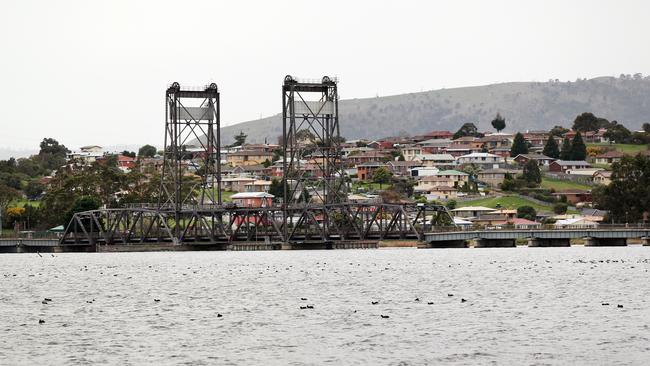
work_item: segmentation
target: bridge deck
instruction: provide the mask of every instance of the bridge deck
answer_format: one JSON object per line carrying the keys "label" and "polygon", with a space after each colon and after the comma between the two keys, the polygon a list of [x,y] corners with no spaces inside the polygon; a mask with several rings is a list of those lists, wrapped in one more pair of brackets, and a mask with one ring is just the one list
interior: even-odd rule
{"label": "bridge deck", "polygon": [[459,240],[486,239],[491,240],[518,239],[525,239],[529,238],[538,239],[568,239],[585,238],[589,237],[602,239],[631,238],[637,238],[650,237],[650,228],[615,228],[593,229],[567,229],[547,230],[543,229],[499,230],[454,231],[446,232],[430,232],[424,234],[426,242],[450,241]]}

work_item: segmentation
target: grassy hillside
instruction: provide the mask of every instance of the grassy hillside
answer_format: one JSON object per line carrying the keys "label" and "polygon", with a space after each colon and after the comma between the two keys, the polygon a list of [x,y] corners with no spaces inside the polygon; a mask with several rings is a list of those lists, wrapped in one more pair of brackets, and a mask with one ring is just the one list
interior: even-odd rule
{"label": "grassy hillside", "polygon": [[[376,138],[403,133],[412,135],[434,130],[457,130],[463,122],[475,122],[481,130],[492,130],[490,122],[498,111],[506,117],[506,131],[520,131],[540,129],[547,130],[554,125],[570,126],[576,115],[586,111],[611,120],[617,120],[631,129],[638,129],[642,123],[650,121],[650,78],[635,80],[602,77],[589,80],[581,80],[573,82],[515,82],[472,87],[454,88],[373,98],[340,100],[340,114],[341,132],[347,139],[362,138]],[[247,133],[249,142],[276,142],[282,131],[281,115],[242,123],[222,128],[222,134],[225,143],[231,142],[232,137],[240,131]],[[342,83],[338,86],[344,95],[346,85]]]}
{"label": "grassy hillside", "polygon": [[510,209],[516,209],[522,206],[531,206],[537,211],[552,211],[551,206],[543,206],[517,195],[508,195],[506,196],[485,198],[462,202],[458,202],[458,207],[479,206],[493,208],[497,208],[498,204],[501,208]]}
{"label": "grassy hillside", "polygon": [[555,189],[556,191],[572,189],[586,190],[590,190],[592,187],[588,185],[569,181],[544,177],[542,180],[541,187],[548,189]]}
{"label": "grassy hillside", "polygon": [[620,151],[626,154],[634,155],[640,152],[648,149],[647,145],[622,144],[595,143],[590,143],[586,146],[614,148],[613,149]]}

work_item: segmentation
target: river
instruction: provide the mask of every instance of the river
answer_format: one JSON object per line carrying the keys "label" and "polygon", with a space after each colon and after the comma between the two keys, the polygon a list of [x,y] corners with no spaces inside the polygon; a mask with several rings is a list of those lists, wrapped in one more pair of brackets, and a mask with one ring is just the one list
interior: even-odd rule
{"label": "river", "polygon": [[382,365],[468,364],[545,365],[645,365],[650,364],[650,247],[633,246],[613,248],[578,247],[564,248],[458,249],[423,250],[403,249],[315,251],[120,253],[0,254],[0,365],[112,364],[271,365],[351,364]]}

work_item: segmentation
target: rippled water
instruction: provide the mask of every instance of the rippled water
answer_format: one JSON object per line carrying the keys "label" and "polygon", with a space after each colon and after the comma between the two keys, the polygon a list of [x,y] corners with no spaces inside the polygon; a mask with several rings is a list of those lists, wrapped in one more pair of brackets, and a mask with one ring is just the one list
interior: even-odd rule
{"label": "rippled water", "polygon": [[[410,249],[319,251],[56,254],[12,254],[0,255],[0,364],[197,364],[402,364],[601,364],[648,365],[650,361],[650,247],[604,248],[546,248],[418,250]],[[44,297],[53,300],[43,305]],[[300,309],[311,304],[314,309]]]}

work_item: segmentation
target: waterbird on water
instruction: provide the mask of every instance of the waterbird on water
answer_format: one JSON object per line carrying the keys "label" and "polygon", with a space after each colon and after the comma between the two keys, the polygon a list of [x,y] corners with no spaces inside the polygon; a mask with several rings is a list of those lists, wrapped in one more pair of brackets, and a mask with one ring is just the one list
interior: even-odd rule
{"label": "waterbird on water", "polygon": [[466,299],[462,298],[461,299],[461,303],[463,303],[467,301]]}
{"label": "waterbird on water", "polygon": [[387,315],[383,315],[382,313],[381,318],[387,319],[388,318],[390,317]]}
{"label": "waterbird on water", "polygon": [[43,324],[46,322],[42,319],[39,319],[39,324]]}
{"label": "waterbird on water", "polygon": [[372,305],[376,305],[380,302],[378,301],[372,301],[371,303]]}
{"label": "waterbird on water", "polygon": [[619,304],[616,306],[619,308],[623,308],[623,305]]}

